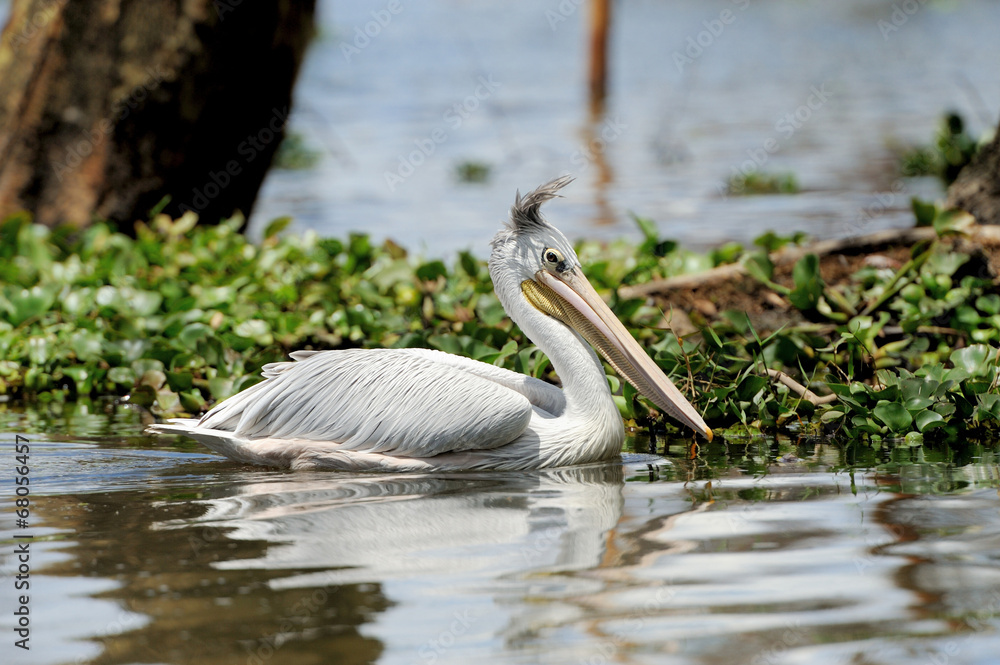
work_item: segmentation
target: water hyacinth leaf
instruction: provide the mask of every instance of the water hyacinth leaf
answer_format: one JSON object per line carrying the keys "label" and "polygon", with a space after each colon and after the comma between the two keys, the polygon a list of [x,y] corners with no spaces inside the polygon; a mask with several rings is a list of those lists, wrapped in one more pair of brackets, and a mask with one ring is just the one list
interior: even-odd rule
{"label": "water hyacinth leaf", "polygon": [[273,337],[267,322],[260,319],[253,319],[241,322],[234,327],[233,332],[238,336],[254,340],[258,345],[267,346],[273,343]]}
{"label": "water hyacinth leaf", "polygon": [[41,366],[46,364],[50,358],[50,346],[49,341],[46,337],[34,336],[28,339],[28,358],[32,365],[37,366]]}
{"label": "water hyacinth leaf", "polygon": [[125,307],[126,305],[131,313],[140,316],[150,316],[159,310],[163,299],[161,295],[157,292],[134,289],[127,289],[122,291]]}
{"label": "water hyacinth leaf", "polygon": [[827,423],[835,421],[844,418],[846,414],[844,411],[837,409],[831,409],[822,413],[820,417],[821,422]]}
{"label": "water hyacinth leaf", "polygon": [[465,355],[464,351],[457,337],[446,335],[435,335],[429,337],[427,341],[432,348],[456,355]]}
{"label": "water hyacinth leaf", "polygon": [[996,354],[996,350],[984,344],[975,344],[965,348],[956,350],[951,353],[950,358],[955,367],[964,370],[971,377],[984,375],[987,370],[987,359]]}
{"label": "water hyacinth leaf", "polygon": [[9,285],[5,285],[0,296],[0,310],[5,311],[7,320],[16,328],[30,319],[40,316],[50,310],[56,299],[56,293],[54,289],[35,285],[29,289],[20,289]]}
{"label": "water hyacinth leaf", "polygon": [[172,371],[166,373],[167,382],[171,389],[178,392],[191,390],[193,383],[193,375],[189,372],[184,372]]}
{"label": "water hyacinth leaf", "polygon": [[168,389],[157,391],[154,405],[150,408],[153,412],[162,415],[172,415],[182,412],[179,396],[174,392]]}
{"label": "water hyacinth leaf", "polygon": [[85,367],[81,366],[71,366],[62,369],[63,375],[72,379],[76,390],[79,394],[89,395],[92,389],[93,374]]}
{"label": "water hyacinth leaf", "polygon": [[180,404],[183,410],[188,413],[199,413],[206,410],[206,403],[204,398],[198,390],[190,390],[183,392],[179,392],[178,396]]}
{"label": "water hyacinth leaf", "polygon": [[419,279],[426,282],[432,282],[441,277],[446,277],[448,273],[446,266],[442,261],[437,260],[423,264],[416,269],[416,274]]}
{"label": "water hyacinth leaf", "polygon": [[911,197],[911,204],[916,220],[915,225],[919,227],[927,227],[931,226],[937,214],[937,207],[932,203],[923,201],[916,197]]}
{"label": "water hyacinth leaf", "polygon": [[189,324],[183,328],[177,338],[186,349],[195,349],[199,341],[214,336],[214,331],[206,324],[197,322]]}
{"label": "water hyacinth leaf", "polygon": [[749,402],[767,385],[768,381],[765,377],[751,374],[747,374],[740,382],[737,388],[736,393],[737,397],[743,401]]}
{"label": "water hyacinth leaf", "polygon": [[128,395],[127,400],[129,403],[148,408],[152,406],[156,399],[156,390],[150,386],[146,385],[141,385],[134,388]]}
{"label": "water hyacinth leaf", "polygon": [[977,395],[976,420],[981,422],[985,420],[1000,420],[1000,394],[992,393],[987,394],[981,394]]}
{"label": "water hyacinth leaf", "polygon": [[136,377],[135,373],[130,367],[113,367],[108,372],[107,376],[110,381],[117,386],[128,388],[132,387],[135,383]]}
{"label": "water hyacinth leaf", "polygon": [[459,255],[459,261],[460,265],[467,276],[474,278],[478,277],[481,263],[468,251],[462,251]]}
{"label": "water hyacinth leaf", "polygon": [[946,422],[944,417],[940,414],[930,409],[921,411],[915,415],[914,419],[917,429],[921,432],[925,432],[943,426]]}
{"label": "water hyacinth leaf", "polygon": [[150,369],[143,373],[139,380],[139,386],[148,386],[156,390],[158,390],[166,383],[167,379],[166,375],[163,371],[155,369]]}
{"label": "water hyacinth leaf", "polygon": [[990,315],[1000,314],[1000,295],[993,293],[980,296],[976,299],[975,304],[976,308],[985,314]]}
{"label": "water hyacinth leaf", "polygon": [[893,432],[902,432],[908,430],[914,421],[908,410],[900,404],[889,402],[881,402],[874,407],[873,412],[874,415]]}
{"label": "water hyacinth leaf", "polygon": [[913,414],[928,408],[934,404],[934,400],[927,397],[915,396],[905,400],[904,407]]}
{"label": "water hyacinth leaf", "polygon": [[208,380],[208,386],[210,394],[216,401],[220,401],[230,396],[235,393],[233,386],[234,382],[231,377],[226,377],[216,376]]}

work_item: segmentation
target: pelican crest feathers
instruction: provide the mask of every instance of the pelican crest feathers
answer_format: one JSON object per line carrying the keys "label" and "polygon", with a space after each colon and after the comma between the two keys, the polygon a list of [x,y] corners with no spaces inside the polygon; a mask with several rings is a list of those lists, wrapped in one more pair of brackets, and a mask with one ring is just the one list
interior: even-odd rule
{"label": "pelican crest feathers", "polygon": [[510,221],[507,228],[515,233],[538,228],[545,228],[549,226],[540,213],[540,208],[542,204],[554,198],[561,197],[558,192],[573,181],[575,177],[564,175],[540,186],[522,197],[519,191],[516,193],[515,202],[510,211]]}

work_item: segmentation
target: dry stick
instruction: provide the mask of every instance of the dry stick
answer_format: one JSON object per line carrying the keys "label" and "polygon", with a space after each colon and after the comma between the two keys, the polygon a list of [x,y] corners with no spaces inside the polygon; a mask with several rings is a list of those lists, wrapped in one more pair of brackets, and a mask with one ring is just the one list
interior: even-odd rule
{"label": "dry stick", "polygon": [[799,395],[803,399],[807,400],[817,406],[831,403],[837,400],[837,394],[832,394],[820,397],[785,373],[777,370],[767,369],[766,372],[772,378],[777,380]]}
{"label": "dry stick", "polygon": [[[938,237],[934,228],[921,227],[909,229],[883,231],[848,238],[820,241],[799,247],[786,247],[770,254],[775,266],[793,264],[807,253],[814,253],[821,257],[829,254],[851,250],[859,252],[865,249],[894,244],[911,244],[924,240],[933,240]],[[738,263],[724,265],[698,273],[685,274],[663,279],[657,279],[643,284],[620,287],[619,293],[624,298],[644,297],[677,289],[707,287],[736,280],[747,274],[744,266]],[[972,240],[996,242],[1000,240],[1000,227],[990,227],[974,226],[967,235]]]}

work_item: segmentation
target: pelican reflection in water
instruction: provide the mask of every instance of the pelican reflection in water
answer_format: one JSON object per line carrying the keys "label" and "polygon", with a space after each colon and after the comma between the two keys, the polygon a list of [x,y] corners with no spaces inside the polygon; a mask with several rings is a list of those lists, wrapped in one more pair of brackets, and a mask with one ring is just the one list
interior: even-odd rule
{"label": "pelican reflection in water", "polygon": [[563,176],[515,199],[508,224],[492,239],[489,269],[497,296],[511,319],[547,355],[563,387],[463,357],[426,349],[363,349],[292,352],[293,361],[265,365],[265,380],[223,401],[200,419],[179,419],[149,427],[154,432],[186,434],[219,453],[242,462],[281,467],[389,471],[404,471],[545,468],[606,460],[619,456],[624,439],[624,425],[610,392],[603,365],[590,345],[642,394],[667,413],[710,440],[713,434],[692,406],[625,329],[582,274],[578,258],[567,238],[540,215],[540,206],[572,180]]}

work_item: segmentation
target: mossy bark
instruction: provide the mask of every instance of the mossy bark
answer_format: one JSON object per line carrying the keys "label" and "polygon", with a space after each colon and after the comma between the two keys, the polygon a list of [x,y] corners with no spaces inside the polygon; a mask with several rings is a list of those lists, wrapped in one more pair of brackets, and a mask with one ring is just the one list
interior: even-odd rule
{"label": "mossy bark", "polygon": [[953,184],[949,187],[947,203],[949,207],[959,208],[971,213],[980,224],[1000,224],[1000,126],[998,126],[996,134],[992,142],[981,149],[974,159],[961,171]]}
{"label": "mossy bark", "polygon": [[314,0],[72,0],[12,0],[10,18],[0,37],[0,217],[23,208],[32,212],[39,223],[85,226],[96,216],[126,225],[145,216],[166,196],[171,197],[165,211],[175,215],[189,208],[199,213],[203,222],[215,223],[239,210],[248,215],[284,131],[294,82],[313,28]]}

